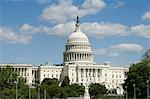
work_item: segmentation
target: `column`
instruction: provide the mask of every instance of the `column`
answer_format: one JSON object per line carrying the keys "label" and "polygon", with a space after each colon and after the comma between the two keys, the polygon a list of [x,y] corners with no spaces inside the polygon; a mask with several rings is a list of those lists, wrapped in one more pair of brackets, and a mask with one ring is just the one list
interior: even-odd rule
{"label": "column", "polygon": [[21,76],[21,68],[19,68],[19,76]]}
{"label": "column", "polygon": [[86,69],[83,69],[83,79],[85,83],[86,81]]}
{"label": "column", "polygon": [[76,60],[76,53],[74,53],[74,60]]}
{"label": "column", "polygon": [[71,54],[69,54],[69,62],[71,58]]}
{"label": "column", "polygon": [[70,59],[72,62],[72,53],[70,53]]}
{"label": "column", "polygon": [[82,60],[82,56],[80,52],[80,60]]}
{"label": "column", "polygon": [[72,59],[74,62],[74,53],[72,53]]}
{"label": "column", "polygon": [[27,68],[25,68],[25,78],[27,75]]}
{"label": "column", "polygon": [[69,59],[69,55],[67,53],[67,62]]}
{"label": "column", "polygon": [[79,54],[77,52],[77,60],[79,60]]}
{"label": "column", "polygon": [[22,68],[22,74],[24,78],[24,68]]}
{"label": "column", "polygon": [[98,77],[97,72],[98,74],[98,69],[95,69],[95,82],[98,82]]}

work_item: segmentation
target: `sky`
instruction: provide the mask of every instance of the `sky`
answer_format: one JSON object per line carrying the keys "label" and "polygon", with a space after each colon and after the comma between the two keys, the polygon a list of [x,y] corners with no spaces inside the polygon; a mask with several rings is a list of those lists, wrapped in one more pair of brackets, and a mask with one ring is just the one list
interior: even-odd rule
{"label": "sky", "polygon": [[130,64],[139,62],[142,58],[143,54],[150,48],[150,0],[1,0],[0,3],[0,63],[21,63],[37,65],[41,64],[45,64],[45,62],[49,62],[53,64],[59,64],[63,62],[63,52],[69,35],[74,32],[76,17],[79,16],[80,18],[80,23],[81,31],[85,33],[88,37],[92,47],[94,54],[94,61],[98,64],[102,64],[108,62],[114,66],[118,66],[129,67]]}

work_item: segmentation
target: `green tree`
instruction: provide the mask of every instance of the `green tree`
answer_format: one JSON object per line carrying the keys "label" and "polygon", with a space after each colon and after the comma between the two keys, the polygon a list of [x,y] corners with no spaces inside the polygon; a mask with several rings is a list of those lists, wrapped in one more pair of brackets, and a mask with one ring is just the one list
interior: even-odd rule
{"label": "green tree", "polygon": [[29,86],[25,85],[25,79],[17,76],[17,72],[15,72],[11,66],[7,66],[0,69],[0,95],[2,99],[15,99],[16,93],[16,84],[17,82],[18,90],[18,97],[22,99],[26,99],[24,98],[28,97],[28,87]]}
{"label": "green tree", "polygon": [[62,83],[61,86],[61,87],[68,86],[69,86],[70,82],[69,77],[68,76],[64,76],[66,77],[64,78]]}
{"label": "green tree", "polygon": [[53,79],[47,78],[45,78],[42,82],[40,87],[41,91],[41,96],[44,97],[44,90],[46,90],[48,98],[50,95],[50,99],[51,98],[58,96],[59,96],[60,92],[61,92],[61,88],[59,87],[59,83],[58,79],[54,78]]}
{"label": "green tree", "polygon": [[69,97],[79,97],[79,96],[84,94],[84,87],[82,84],[81,86],[77,84],[71,84],[70,86],[70,81],[68,76],[65,76],[65,77],[61,85],[62,89],[61,87],[61,92],[60,96],[61,98],[64,97],[62,98]]}
{"label": "green tree", "polygon": [[79,97],[80,95],[84,95],[84,93],[85,89],[83,85],[73,84],[72,84],[69,86],[70,90],[69,96],[74,97]]}
{"label": "green tree", "polygon": [[51,98],[52,99],[53,97],[54,95],[54,97],[59,96],[59,95],[61,91],[60,87],[58,87],[60,86],[56,84],[53,84],[49,85],[48,89],[48,93]]}
{"label": "green tree", "polygon": [[146,81],[149,80],[150,80],[150,59],[149,61],[150,55],[150,50],[148,50],[144,55],[143,59],[138,63],[134,64],[133,63],[129,69],[129,72],[127,74],[127,79],[126,79],[124,84],[123,85],[124,90],[125,90],[125,86],[127,86],[127,90],[130,97],[133,97],[134,93],[133,83],[134,85],[135,83],[136,90],[136,94],[138,98],[146,98],[146,93],[147,95],[146,88]]}
{"label": "green tree", "polygon": [[45,78],[42,82],[43,83],[45,83],[49,85],[54,84],[59,84],[59,82],[57,78],[51,78],[53,79],[49,78]]}
{"label": "green tree", "polygon": [[96,84],[91,84],[89,87],[89,92],[91,97],[94,97],[94,99],[98,99],[97,98],[102,96],[102,95],[106,94],[107,90],[105,86],[98,83],[94,83]]}
{"label": "green tree", "polygon": [[15,72],[11,66],[7,66],[5,67],[0,69],[0,90],[3,90],[5,88],[10,88],[16,84],[14,83],[17,79],[17,73]]}

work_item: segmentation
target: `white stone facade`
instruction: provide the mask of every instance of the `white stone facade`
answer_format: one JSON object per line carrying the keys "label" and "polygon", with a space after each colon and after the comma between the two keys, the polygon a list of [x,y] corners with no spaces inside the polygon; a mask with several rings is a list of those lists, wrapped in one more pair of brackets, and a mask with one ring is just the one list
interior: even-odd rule
{"label": "white stone facade", "polygon": [[22,77],[26,79],[26,83],[30,85],[31,83],[32,85],[32,80],[33,78],[36,79],[33,77],[32,76],[32,68],[35,68],[31,66],[33,65],[29,64],[0,64],[0,68],[5,68],[5,66],[8,66],[6,65],[11,66],[12,66],[14,71],[16,71],[19,77]]}
{"label": "white stone facade", "polygon": [[[108,90],[116,89],[117,90],[117,94],[123,94],[123,90],[122,85],[123,84],[125,79],[126,79],[126,73],[128,72],[128,68],[120,67],[113,67],[109,64],[96,64],[94,61],[93,57],[93,53],[90,42],[89,42],[88,38],[80,29],[80,25],[79,20],[77,20],[76,27],[75,31],[70,35],[65,46],[65,50],[63,54],[63,62],[62,64],[58,66],[50,64],[42,65],[44,66],[33,67],[29,64],[7,64],[12,66],[13,66],[14,70],[19,71],[19,75],[27,79],[27,83],[32,84],[36,82],[37,79],[40,83],[42,82],[44,78],[56,78],[60,81],[62,81],[65,76],[68,76],[71,84],[74,83],[81,84],[88,87],[90,83],[97,83],[104,84]],[[7,65],[5,64],[0,64],[0,66],[2,66]]]}

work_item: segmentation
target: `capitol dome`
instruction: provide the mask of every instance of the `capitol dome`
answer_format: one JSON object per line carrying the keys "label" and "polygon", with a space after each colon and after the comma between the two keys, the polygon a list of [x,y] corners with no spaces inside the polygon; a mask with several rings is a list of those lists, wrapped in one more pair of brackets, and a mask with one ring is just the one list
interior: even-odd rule
{"label": "capitol dome", "polygon": [[63,54],[64,54],[64,63],[86,63],[84,62],[89,63],[93,63],[93,53],[91,48],[91,44],[89,42],[88,37],[80,30],[80,26],[79,19],[77,16],[77,20],[75,30],[68,38],[65,48],[65,50]]}
{"label": "capitol dome", "polygon": [[78,30],[74,32],[68,37],[68,42],[78,41],[79,43],[79,41],[82,42],[89,42],[88,39],[88,38],[82,31]]}

